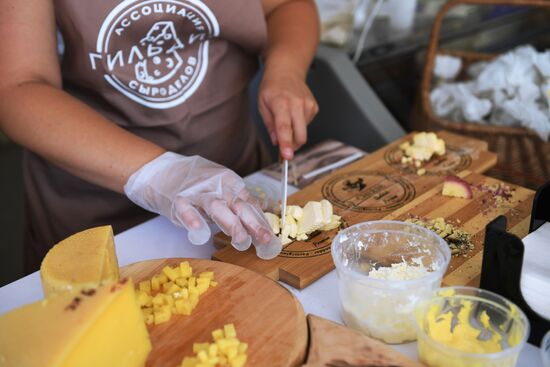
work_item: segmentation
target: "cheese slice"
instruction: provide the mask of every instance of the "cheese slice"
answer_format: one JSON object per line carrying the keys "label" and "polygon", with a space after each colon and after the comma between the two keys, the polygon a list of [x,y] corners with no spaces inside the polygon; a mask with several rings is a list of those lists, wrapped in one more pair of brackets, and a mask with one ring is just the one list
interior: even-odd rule
{"label": "cheese slice", "polygon": [[131,367],[144,366],[147,356],[152,348],[141,312],[135,298],[134,287],[131,281],[124,280],[118,283],[101,287],[96,290],[83,291],[79,294],[64,292],[38,302],[24,306],[0,316],[0,367],[16,366],[21,367]]}
{"label": "cheese slice", "polygon": [[114,245],[112,226],[103,226],[86,230],[75,234],[58,243],[48,252],[41,265],[40,271],[44,293],[48,296],[56,292],[71,291],[78,292],[83,289],[95,288],[100,285],[116,282],[119,278],[119,270]]}

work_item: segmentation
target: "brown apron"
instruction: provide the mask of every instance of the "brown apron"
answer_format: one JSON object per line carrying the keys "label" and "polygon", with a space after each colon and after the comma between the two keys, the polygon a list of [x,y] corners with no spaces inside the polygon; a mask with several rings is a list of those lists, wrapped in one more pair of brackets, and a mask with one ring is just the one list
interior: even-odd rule
{"label": "brown apron", "polygon": [[[228,167],[243,175],[250,173],[267,163],[267,158],[249,114],[247,87],[258,68],[258,54],[266,43],[266,24],[260,0],[98,0],[94,1],[54,0],[57,22],[64,39],[65,48],[62,63],[63,88],[118,125],[171,151],[186,155],[199,155]],[[26,198],[26,271],[35,271],[46,252],[57,242],[75,232],[98,225],[112,224],[116,234],[153,216],[132,203],[123,195],[114,193],[84,181],[47,162],[27,150],[24,161],[24,171]]]}

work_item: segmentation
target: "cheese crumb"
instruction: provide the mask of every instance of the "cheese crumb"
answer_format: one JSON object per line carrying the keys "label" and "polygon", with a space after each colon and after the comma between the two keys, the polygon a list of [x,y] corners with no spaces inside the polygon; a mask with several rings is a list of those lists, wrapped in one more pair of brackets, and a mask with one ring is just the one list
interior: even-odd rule
{"label": "cheese crumb", "polygon": [[368,274],[370,278],[386,280],[408,280],[417,279],[425,276],[429,274],[428,270],[419,260],[413,265],[408,264],[405,260],[404,262],[391,264],[391,267],[382,267],[375,269],[371,270]]}

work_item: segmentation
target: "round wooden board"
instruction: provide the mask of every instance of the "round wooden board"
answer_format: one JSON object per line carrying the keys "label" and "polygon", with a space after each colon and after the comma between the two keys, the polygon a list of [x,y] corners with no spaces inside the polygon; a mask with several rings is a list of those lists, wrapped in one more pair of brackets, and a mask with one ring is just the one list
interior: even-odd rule
{"label": "round wooden board", "polygon": [[190,262],[194,275],[204,271],[213,271],[217,286],[209,289],[201,297],[198,305],[190,316],[173,315],[169,321],[163,324],[147,326],[153,347],[145,366],[178,367],[185,356],[192,356],[192,343],[203,342],[212,342],[211,332],[229,323],[234,323],[240,340],[249,344],[247,366],[278,367],[300,366],[304,361],[308,337],[307,323],[302,306],[290,292],[274,281],[262,275],[231,264],[208,260],[196,259],[161,259],[135,263],[121,268],[121,277],[130,277],[136,285],[141,281],[151,279],[153,275],[159,274],[165,265],[174,266],[185,260]]}

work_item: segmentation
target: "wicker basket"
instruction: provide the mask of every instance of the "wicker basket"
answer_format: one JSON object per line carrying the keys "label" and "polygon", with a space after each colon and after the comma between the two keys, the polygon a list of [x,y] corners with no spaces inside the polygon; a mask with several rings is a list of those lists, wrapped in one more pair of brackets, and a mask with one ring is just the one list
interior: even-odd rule
{"label": "wicker basket", "polygon": [[441,8],[434,21],[421,87],[421,108],[420,115],[413,123],[415,130],[436,130],[443,129],[484,140],[488,142],[490,150],[498,154],[498,164],[487,173],[490,175],[517,184],[527,187],[536,188],[550,179],[550,143],[546,143],[530,130],[518,127],[507,127],[455,122],[436,117],[432,112],[430,96],[433,85],[432,75],[436,54],[451,55],[462,59],[463,73],[469,65],[475,62],[490,60],[498,55],[456,51],[447,51],[438,49],[439,34],[444,16],[453,6],[465,4],[539,6],[550,10],[550,0],[450,0]]}

